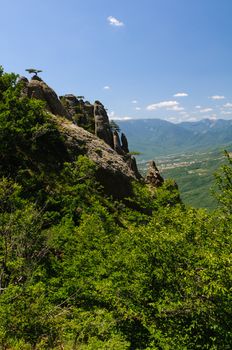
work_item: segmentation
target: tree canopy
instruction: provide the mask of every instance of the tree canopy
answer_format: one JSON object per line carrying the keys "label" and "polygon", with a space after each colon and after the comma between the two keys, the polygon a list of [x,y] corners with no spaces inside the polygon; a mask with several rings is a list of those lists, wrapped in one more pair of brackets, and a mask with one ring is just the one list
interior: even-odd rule
{"label": "tree canopy", "polygon": [[38,73],[42,72],[42,70],[40,70],[32,68],[29,68],[25,70],[30,74],[35,74],[37,77]]}

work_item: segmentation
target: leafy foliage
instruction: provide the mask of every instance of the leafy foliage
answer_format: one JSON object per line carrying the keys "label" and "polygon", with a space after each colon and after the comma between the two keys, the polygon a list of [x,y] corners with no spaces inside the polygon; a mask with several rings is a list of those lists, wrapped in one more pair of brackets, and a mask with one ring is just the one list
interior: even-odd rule
{"label": "leafy foliage", "polygon": [[[60,158],[55,149],[56,145],[62,149],[62,139],[40,103],[21,98],[15,80],[1,72],[1,122],[1,141],[0,223],[0,348],[5,349],[36,349],[127,350],[207,349],[230,350],[232,341],[231,288],[231,230],[232,226],[231,207],[231,159],[227,157],[230,165],[225,165],[217,176],[219,184],[219,198],[224,208],[209,214],[202,209],[187,208],[180,202],[178,190],[173,181],[166,181],[162,187],[154,190],[140,183],[133,184],[133,195],[121,202],[117,202],[106,196],[95,178],[96,166],[85,157],[80,155],[75,162],[69,162],[65,152]],[[37,143],[35,135],[42,129],[46,130],[44,140],[49,156],[45,155],[41,144]]]}
{"label": "leafy foliage", "polygon": [[227,164],[224,164],[215,175],[216,179],[216,183],[218,187],[218,191],[215,193],[216,197],[220,203],[228,213],[232,214],[232,159],[230,154],[226,151],[225,152],[225,156],[227,159]]}

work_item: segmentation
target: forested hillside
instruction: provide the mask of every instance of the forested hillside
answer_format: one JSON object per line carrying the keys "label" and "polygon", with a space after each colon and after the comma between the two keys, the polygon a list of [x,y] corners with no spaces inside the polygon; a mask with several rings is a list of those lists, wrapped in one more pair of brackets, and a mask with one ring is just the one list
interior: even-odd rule
{"label": "forested hillside", "polygon": [[155,156],[161,156],[173,154],[181,154],[196,151],[204,151],[226,146],[232,143],[232,121],[220,119],[219,120],[209,119],[204,119],[197,122],[184,122],[176,124],[160,119],[135,119],[133,120],[117,121],[119,125],[126,133],[130,142],[130,144],[133,150],[139,150],[143,155],[143,159],[148,160]]}
{"label": "forested hillside", "polygon": [[[0,298],[0,348],[6,350],[31,349],[126,350],[209,349],[230,350],[232,345],[231,284],[232,180],[232,161],[229,154],[225,153],[225,163],[218,171],[215,181],[215,195],[218,201],[218,208],[210,214],[202,209],[186,208],[182,203],[174,180],[167,180],[159,187],[146,184],[143,178],[135,177],[124,161],[125,156],[119,154],[91,133],[76,126],[73,121],[47,111],[44,102],[34,96],[29,97],[23,93],[23,85],[18,83],[16,74],[6,74],[1,69],[0,74]],[[124,185],[118,197],[116,192],[122,181]],[[79,109],[77,124],[84,112]],[[98,145],[94,151],[92,145]]]}

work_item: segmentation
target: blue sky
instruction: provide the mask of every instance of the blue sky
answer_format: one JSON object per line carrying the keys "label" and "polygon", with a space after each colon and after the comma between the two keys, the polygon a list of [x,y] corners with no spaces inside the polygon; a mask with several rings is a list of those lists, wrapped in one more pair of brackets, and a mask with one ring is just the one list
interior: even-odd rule
{"label": "blue sky", "polygon": [[204,118],[215,118],[232,119],[232,0],[73,0],[1,0],[0,38],[1,58],[0,63],[7,72],[15,72],[25,76],[25,68],[33,67],[44,70],[41,76],[59,95],[67,93],[82,95],[91,102],[100,99],[107,109],[111,118],[160,118],[175,122],[186,120],[192,121]]}

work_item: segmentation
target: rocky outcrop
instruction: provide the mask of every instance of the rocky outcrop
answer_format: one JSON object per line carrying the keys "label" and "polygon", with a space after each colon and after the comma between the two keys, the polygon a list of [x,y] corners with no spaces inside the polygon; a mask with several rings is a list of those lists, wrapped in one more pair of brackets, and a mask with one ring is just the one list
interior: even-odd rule
{"label": "rocky outcrop", "polygon": [[113,134],[113,141],[114,149],[118,154],[123,155],[126,153],[122,150],[119,137],[118,132],[115,130]]}
{"label": "rocky outcrop", "polygon": [[151,161],[148,168],[147,173],[145,180],[146,183],[152,185],[154,187],[159,187],[163,184],[164,180],[160,174],[158,169],[154,161]]}
{"label": "rocky outcrop", "polygon": [[130,153],[129,152],[128,142],[126,137],[124,133],[122,133],[121,136],[121,146],[122,150],[126,153]]}
{"label": "rocky outcrop", "polygon": [[79,101],[75,95],[71,94],[67,94],[63,96],[60,96],[60,99],[63,105],[67,110],[72,117],[76,114],[77,105],[78,107],[79,105]]}
{"label": "rocky outcrop", "polygon": [[[107,113],[102,103],[96,100],[94,105],[79,98],[72,94],[67,94],[58,98],[54,90],[49,87],[41,78],[36,75],[29,81],[26,77],[21,77],[17,82],[22,85],[22,95],[37,99],[42,100],[46,103],[46,108],[51,114],[65,140],[65,145],[67,152],[74,161],[79,154],[84,154],[97,164],[98,168],[97,173],[98,179],[105,189],[107,193],[112,195],[117,198],[122,198],[131,195],[131,179],[138,180],[143,179],[138,170],[135,158],[129,154],[128,142],[125,134],[121,133],[121,141],[117,131],[112,132]],[[157,187],[161,185],[164,181],[160,174],[154,162],[151,162],[145,182]],[[65,117],[65,119],[57,118],[59,116]]]}
{"label": "rocky outcrop", "polygon": [[113,148],[114,147],[113,140],[113,136],[110,128],[109,119],[106,111],[103,105],[99,101],[95,101],[94,106],[94,110],[95,128],[95,132],[96,136],[105,141],[109,146]]}
{"label": "rocky outcrop", "polygon": [[71,115],[69,113],[64,107],[61,102],[54,90],[47,85],[43,80],[36,75],[35,74],[29,82],[26,77],[22,77],[19,79],[19,83],[23,84],[23,86],[22,93],[30,98],[33,98],[41,100],[45,102],[46,104],[46,109],[53,114],[65,117],[69,119],[71,119]]}
{"label": "rocky outcrop", "polygon": [[63,137],[68,152],[72,158],[71,160],[75,160],[77,156],[81,154],[85,155],[97,165],[97,179],[103,186],[106,192],[116,198],[123,198],[131,195],[132,193],[131,180],[139,180],[136,174],[127,163],[123,157],[121,156],[101,139],[69,121],[52,115],[52,117]]}
{"label": "rocky outcrop", "polygon": [[61,102],[70,115],[74,123],[93,133],[94,133],[95,128],[94,117],[94,106],[90,103],[88,101],[84,101],[81,97],[76,97],[75,95],[71,94],[67,94],[65,95],[60,97]]}
{"label": "rocky outcrop", "polygon": [[133,172],[135,175],[137,179],[142,179],[142,175],[140,173],[138,169],[136,160],[134,156],[129,155],[125,157],[127,163],[129,167]]}

